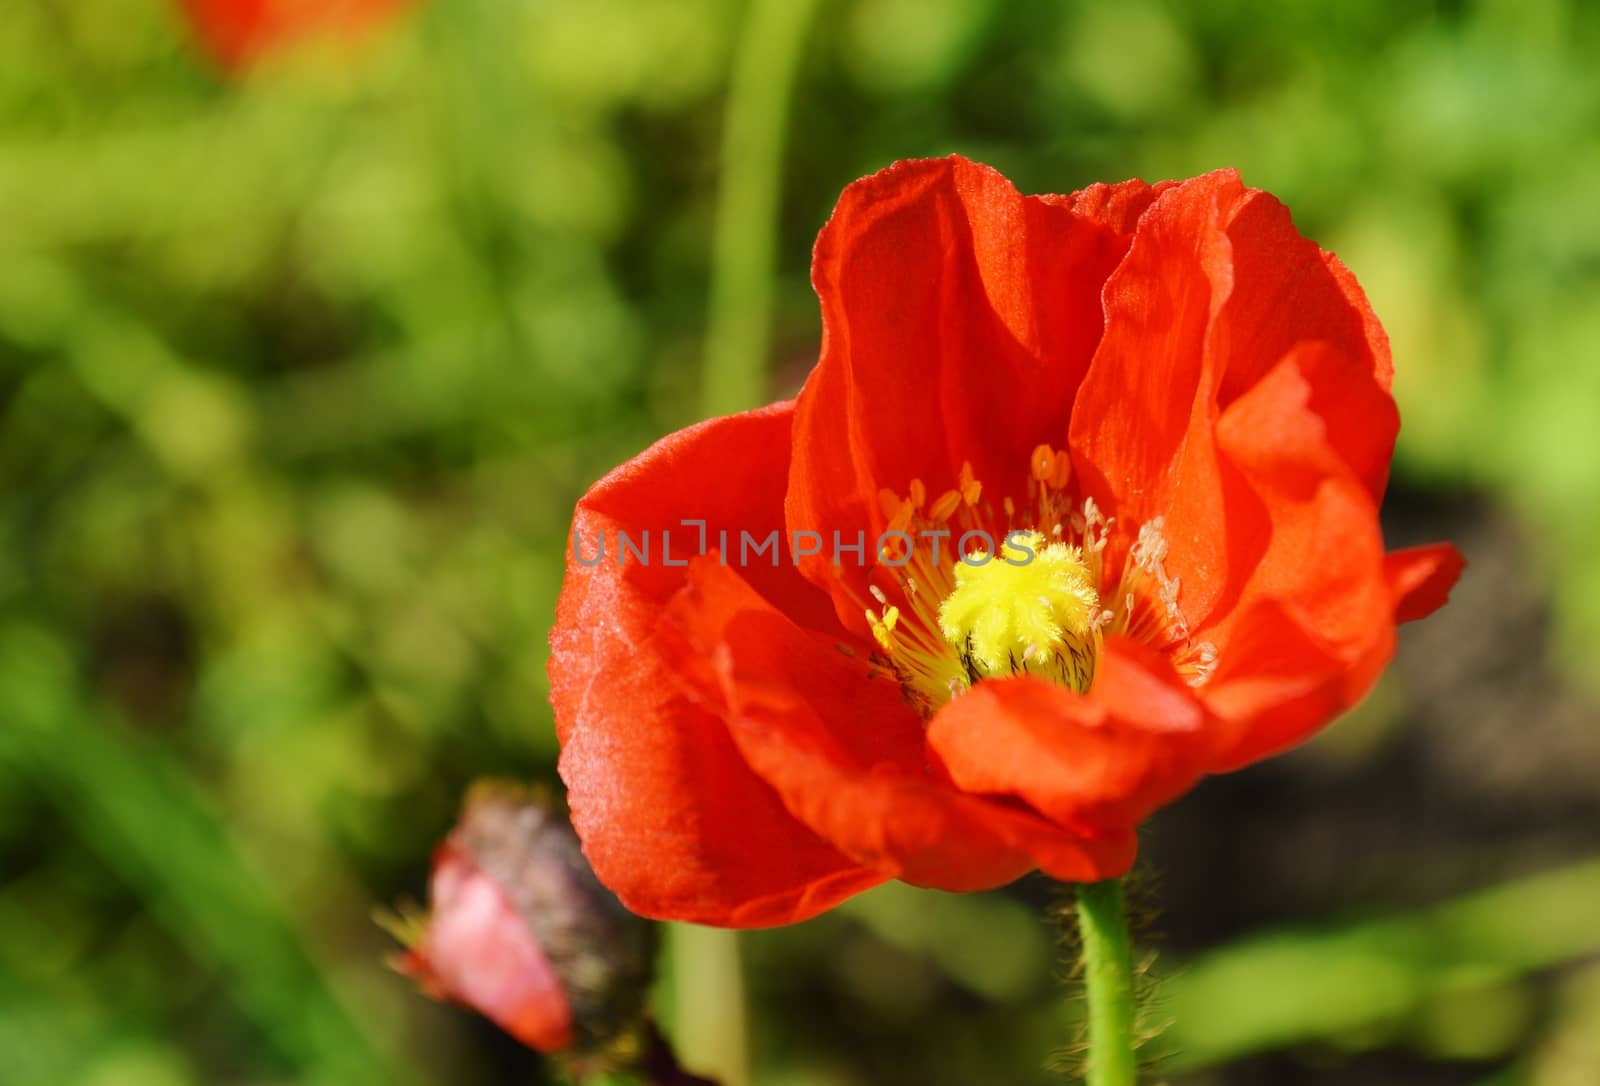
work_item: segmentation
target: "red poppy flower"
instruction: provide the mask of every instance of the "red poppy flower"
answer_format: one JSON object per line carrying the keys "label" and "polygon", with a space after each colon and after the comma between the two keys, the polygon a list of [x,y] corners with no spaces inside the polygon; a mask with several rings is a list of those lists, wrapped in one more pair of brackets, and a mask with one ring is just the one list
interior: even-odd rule
{"label": "red poppy flower", "polygon": [[410,0],[182,0],[183,9],[202,43],[225,68],[241,69],[269,50],[318,33],[329,32],[347,35],[360,33],[407,4]]}
{"label": "red poppy flower", "polygon": [[1023,197],[993,169],[953,158],[900,163],[848,187],[817,242],[812,270],[825,328],[820,360],[797,399],[674,433],[597,483],[578,505],[548,672],[574,820],[594,869],[634,910],[650,915],[742,927],[796,921],[889,877],[954,891],[994,887],[1035,868],[1069,882],[1120,876],[1132,864],[1138,823],[1207,774],[1232,770],[1300,742],[1366,693],[1393,654],[1396,626],[1440,607],[1462,564],[1447,544],[1384,554],[1377,516],[1397,428],[1387,339],[1348,269],[1295,231],[1286,207],[1225,170],[1178,183],[1098,185],[1068,196]]}

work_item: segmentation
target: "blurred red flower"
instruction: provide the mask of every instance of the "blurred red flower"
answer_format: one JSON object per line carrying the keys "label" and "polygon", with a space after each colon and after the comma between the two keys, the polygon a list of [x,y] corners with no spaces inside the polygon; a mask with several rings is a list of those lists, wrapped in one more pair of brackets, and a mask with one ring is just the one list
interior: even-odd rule
{"label": "blurred red flower", "polygon": [[183,9],[203,45],[224,67],[236,70],[247,66],[269,50],[321,33],[359,34],[408,4],[412,0],[181,0]]}
{"label": "blurred red flower", "polygon": [[[959,892],[997,886],[1035,868],[1069,882],[1120,876],[1133,863],[1137,824],[1207,774],[1235,769],[1299,743],[1366,693],[1394,652],[1395,626],[1441,606],[1463,563],[1448,544],[1384,554],[1377,515],[1397,429],[1388,341],[1349,270],[1296,231],[1285,206],[1225,170],[1182,182],[1101,184],[1067,196],[1023,197],[995,170],[958,158],[900,163],[848,187],[815,246],[812,275],[824,316],[821,359],[796,400],[691,427],[661,441],[596,484],[578,505],[548,672],[574,821],[596,872],[632,908],[647,915],[745,927],[800,920],[888,877]],[[653,562],[618,546],[618,531],[654,543]],[[783,558],[751,549],[778,530]]]}

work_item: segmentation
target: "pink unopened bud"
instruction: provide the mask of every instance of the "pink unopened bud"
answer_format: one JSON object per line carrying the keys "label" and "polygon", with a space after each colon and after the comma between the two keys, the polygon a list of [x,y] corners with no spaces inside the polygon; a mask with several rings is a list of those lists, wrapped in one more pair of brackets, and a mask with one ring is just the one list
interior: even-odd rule
{"label": "pink unopened bud", "polygon": [[396,933],[411,947],[395,964],[418,981],[428,994],[474,1008],[530,1047],[549,1054],[572,1050],[597,1053],[618,1041],[637,1046],[654,950],[653,928],[628,912],[593,876],[566,819],[523,789],[489,781],[470,790],[458,824],[436,851],[430,883],[431,914],[425,919],[402,922]]}

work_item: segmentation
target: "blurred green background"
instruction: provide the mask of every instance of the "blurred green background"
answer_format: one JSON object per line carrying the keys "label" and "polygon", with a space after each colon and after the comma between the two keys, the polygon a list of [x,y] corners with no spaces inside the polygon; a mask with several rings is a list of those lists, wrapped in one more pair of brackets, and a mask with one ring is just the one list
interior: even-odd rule
{"label": "blurred green background", "polygon": [[[957,151],[991,162],[1030,193],[1237,166],[1355,269],[1393,337],[1404,427],[1387,519],[1392,543],[1454,538],[1473,562],[1450,610],[1406,635],[1400,661],[1368,704],[1299,753],[1199,788],[1151,826],[1140,888],[1154,963],[1155,1080],[1179,1084],[1600,1084],[1600,99],[1600,7],[1571,0],[1070,3],[986,0],[432,0],[350,49],[286,50],[236,79],[217,71],[162,0],[19,0],[0,28],[0,1084],[30,1086],[542,1082],[539,1061],[464,1013],[424,1001],[380,964],[391,945],[369,919],[373,905],[424,892],[428,856],[470,778],[488,773],[554,780],[543,664],[572,502],[605,469],[702,413],[794,391],[814,357],[819,323],[806,276],[812,238],[844,184],[897,158]],[[1001,893],[958,898],[891,887],[805,926],[746,937],[756,1082],[790,1086],[1065,1082],[1075,1028],[1042,881]]]}

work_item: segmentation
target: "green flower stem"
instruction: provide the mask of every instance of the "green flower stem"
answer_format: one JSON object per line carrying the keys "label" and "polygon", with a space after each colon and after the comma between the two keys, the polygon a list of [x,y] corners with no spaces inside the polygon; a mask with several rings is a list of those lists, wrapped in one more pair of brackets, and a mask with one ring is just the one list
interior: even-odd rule
{"label": "green flower stem", "polygon": [[1078,911],[1088,1009],[1088,1047],[1087,1086],[1135,1086],[1137,1079],[1135,1052],[1135,1002],[1131,949],[1121,881],[1110,880],[1078,887]]}
{"label": "green flower stem", "polygon": [[656,1024],[652,1022],[647,1027],[644,1050],[639,1069],[639,1079],[643,1086],[720,1086],[718,1082],[691,1074],[680,1065],[671,1045],[662,1034]]}
{"label": "green flower stem", "polygon": [[703,414],[721,415],[758,406],[769,398],[766,382],[784,151],[788,117],[803,45],[819,0],[750,0],[737,48],[724,121],[720,185],[714,230],[709,313],[702,395]]}
{"label": "green flower stem", "polygon": [[737,931],[679,923],[668,926],[669,946],[672,957],[675,1040],[678,1054],[685,1064],[727,1086],[747,1086],[750,1080],[747,1044],[746,1000],[740,943]]}

